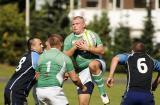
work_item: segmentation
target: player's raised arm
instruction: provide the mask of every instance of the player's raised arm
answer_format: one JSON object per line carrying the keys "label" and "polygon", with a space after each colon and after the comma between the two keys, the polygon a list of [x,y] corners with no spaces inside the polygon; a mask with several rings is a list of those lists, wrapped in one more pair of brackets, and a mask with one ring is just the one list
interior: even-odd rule
{"label": "player's raised arm", "polygon": [[74,43],[72,47],[72,45],[70,46],[67,45],[67,43],[69,43],[66,41],[70,39],[66,39],[64,43],[65,44],[66,44],[65,46],[64,44],[64,51],[63,51],[67,56],[71,57],[73,55],[77,48],[75,44]]}
{"label": "player's raised arm", "polygon": [[118,64],[125,65],[129,55],[127,54],[120,54],[116,55],[116,56],[112,58],[112,62],[111,63],[109,75],[106,83],[108,87],[112,87],[114,82],[114,75],[116,68]]}
{"label": "player's raised arm", "polygon": [[78,44],[77,47],[81,50],[87,51],[97,55],[103,55],[105,51],[105,47],[104,49],[103,45],[95,46],[88,47],[88,44],[87,46],[86,42],[85,42],[81,44]]}

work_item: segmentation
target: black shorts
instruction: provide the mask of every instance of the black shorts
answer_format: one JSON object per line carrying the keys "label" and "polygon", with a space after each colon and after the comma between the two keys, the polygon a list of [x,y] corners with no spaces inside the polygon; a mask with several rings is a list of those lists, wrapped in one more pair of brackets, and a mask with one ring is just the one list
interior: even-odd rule
{"label": "black shorts", "polygon": [[12,105],[27,105],[27,102],[26,97],[24,93],[24,90],[23,92],[18,90],[16,91],[12,91],[8,89],[5,89],[4,96],[4,101],[5,105],[11,105],[12,102]]}
{"label": "black shorts", "polygon": [[78,94],[92,94],[94,88],[94,84],[90,81],[91,82],[88,82],[84,85],[87,87],[87,91],[85,92],[84,92],[80,89],[81,88],[77,89]]}

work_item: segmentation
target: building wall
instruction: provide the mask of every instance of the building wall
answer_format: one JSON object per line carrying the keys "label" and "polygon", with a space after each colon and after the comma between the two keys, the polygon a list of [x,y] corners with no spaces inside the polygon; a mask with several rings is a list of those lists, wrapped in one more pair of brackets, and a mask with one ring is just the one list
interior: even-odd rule
{"label": "building wall", "polygon": [[[97,3],[103,3],[103,6],[99,4],[99,6],[98,7],[92,8],[87,8],[87,7],[79,9],[75,9],[72,13],[69,13],[73,15],[71,16],[76,16],[78,15],[83,16],[86,20],[87,24],[88,23],[93,20],[93,18],[96,14],[99,18],[101,16],[102,10],[103,12],[106,4],[106,11],[108,14],[109,19],[110,21],[110,25],[112,28],[112,29],[120,27],[120,23],[121,24],[125,25],[131,28],[131,36],[132,38],[136,38],[140,37],[142,31],[144,27],[144,22],[145,18],[147,15],[146,9],[144,8],[135,8],[134,4],[134,0],[120,0],[124,2],[121,3],[123,3],[121,8],[116,8],[114,3],[109,2],[109,0],[102,0],[102,1]],[[157,43],[160,43],[160,8],[158,9],[152,9],[152,19],[155,29],[155,37],[154,41]],[[154,8],[155,4],[155,0],[152,0],[152,5]],[[100,6],[101,6],[100,10],[99,7]]]}

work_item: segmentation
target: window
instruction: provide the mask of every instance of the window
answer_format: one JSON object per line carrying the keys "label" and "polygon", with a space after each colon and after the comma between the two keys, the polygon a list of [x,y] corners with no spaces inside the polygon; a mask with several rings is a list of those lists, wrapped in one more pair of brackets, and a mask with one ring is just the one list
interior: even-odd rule
{"label": "window", "polygon": [[116,7],[119,8],[120,8],[120,5],[122,0],[117,0],[116,3]]}
{"label": "window", "polygon": [[134,0],[134,7],[137,8],[145,8],[146,6],[146,0]]}
{"label": "window", "polygon": [[97,7],[98,5],[98,0],[87,0],[87,7]]}
{"label": "window", "polygon": [[158,2],[158,6],[160,9],[160,0]]}

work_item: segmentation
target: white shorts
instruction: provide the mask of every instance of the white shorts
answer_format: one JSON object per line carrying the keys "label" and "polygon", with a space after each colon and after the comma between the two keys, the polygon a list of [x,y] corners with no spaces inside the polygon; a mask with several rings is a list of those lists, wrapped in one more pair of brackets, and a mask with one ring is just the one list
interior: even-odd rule
{"label": "white shorts", "polygon": [[101,64],[101,66],[102,72],[106,71],[106,64],[104,60],[100,59],[95,59],[98,60]]}
{"label": "white shorts", "polygon": [[55,86],[53,87],[40,87],[36,88],[36,92],[38,100],[39,100],[39,104],[42,105],[65,105],[69,103],[65,95],[64,94],[63,89],[61,87]]}
{"label": "white shorts", "polygon": [[[90,81],[92,82],[92,79],[90,71],[88,67],[87,68],[83,70],[80,72],[79,71],[79,75],[78,73],[80,79],[83,84],[84,84]],[[103,60],[99,59],[95,59],[98,60],[101,64],[101,68],[103,73],[106,69],[106,64]]]}
{"label": "white shorts", "polygon": [[86,82],[92,81],[91,74],[89,68],[87,68],[85,69],[80,72],[79,71],[79,75],[78,73],[80,79],[82,83],[83,84],[88,83]]}

